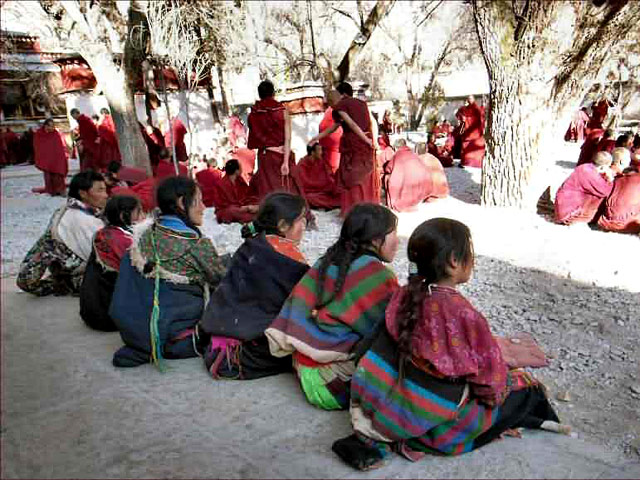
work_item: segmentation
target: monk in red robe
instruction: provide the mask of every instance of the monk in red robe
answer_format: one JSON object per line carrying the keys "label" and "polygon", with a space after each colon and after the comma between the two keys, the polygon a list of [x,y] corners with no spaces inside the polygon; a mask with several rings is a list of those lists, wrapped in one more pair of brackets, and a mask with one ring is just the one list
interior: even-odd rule
{"label": "monk in red robe", "polygon": [[[323,156],[325,161],[330,167],[332,175],[335,175],[340,163],[340,143],[342,135],[342,128],[338,127],[333,133],[322,138],[319,143],[322,147]],[[319,125],[319,133],[331,128],[335,123],[333,116],[333,110],[331,104],[325,111],[323,118]]]}
{"label": "monk in red robe", "polygon": [[34,154],[36,167],[43,172],[45,184],[44,192],[54,196],[64,196],[66,189],[65,179],[68,172],[68,150],[62,135],[54,126],[53,119],[50,118],[46,120],[41,128],[35,132],[34,139]]}
{"label": "monk in red robe", "polygon": [[9,127],[6,127],[0,130],[0,141],[2,152],[4,158],[0,163],[3,165],[11,165],[19,163],[23,161],[20,157],[19,152],[20,148],[19,147],[20,139],[17,134],[12,131]]}
{"label": "monk in red robe", "polygon": [[428,202],[435,199],[444,198],[449,195],[450,191],[446,174],[442,164],[436,157],[428,153],[426,145],[422,142],[416,146],[416,152],[426,167],[429,172],[433,185],[430,196],[424,201]]}
{"label": "monk in red robe", "polygon": [[99,149],[98,160],[93,166],[99,170],[104,171],[113,160],[121,163],[121,157],[118,144],[115,125],[108,109],[102,108],[100,112],[102,117],[97,129],[98,133],[98,143]]}
{"label": "monk in red robe", "polygon": [[597,102],[598,103],[594,102],[591,108],[592,110],[592,115],[587,125],[587,135],[592,131],[598,129],[604,129],[604,123],[608,114],[608,110],[610,105],[608,99],[604,98]]}
{"label": "monk in red robe", "polygon": [[249,185],[251,182],[255,168],[256,158],[256,151],[245,148],[237,148],[232,154],[233,158],[237,159],[239,162],[241,170],[240,174],[246,183]]}
{"label": "monk in red robe", "polygon": [[634,170],[617,177],[614,182],[612,191],[605,203],[604,211],[598,220],[599,227],[604,230],[625,233],[640,234],[640,172]]}
{"label": "monk in red robe", "polygon": [[588,223],[594,220],[600,206],[612,191],[614,174],[611,169],[612,157],[608,152],[598,152],[592,162],[578,166],[565,181],[557,192],[555,202],[555,222],[567,225],[580,222]]}
{"label": "monk in red robe", "polygon": [[136,197],[140,200],[143,209],[147,214],[156,208],[155,191],[156,186],[160,181],[154,177],[150,177],[145,180],[130,186],[113,186],[110,191],[110,196],[121,195],[128,195]]}
{"label": "monk in red robe", "polygon": [[240,163],[235,159],[231,159],[225,165],[225,176],[215,184],[214,202],[216,218],[219,223],[234,223],[232,222],[247,223],[252,221],[258,210],[258,205],[249,203],[249,187],[240,174]]}
{"label": "monk in red robe", "polygon": [[174,117],[170,127],[171,131],[167,131],[164,136],[165,146],[171,152],[174,144],[175,146],[175,153],[176,157],[179,162],[186,162],[188,159],[188,155],[185,142],[185,137],[187,133],[187,129],[179,117]]}
{"label": "monk in red robe", "polygon": [[429,153],[437,158],[444,167],[451,167],[453,164],[453,155],[454,139],[451,126],[445,119],[440,123],[435,125],[432,131],[433,139],[429,146]]}
{"label": "monk in red robe", "polygon": [[[420,203],[437,198],[434,194],[434,181],[431,170],[423,160],[407,146],[405,139],[399,139],[396,144],[397,149],[393,159],[385,167],[385,187],[388,207],[397,211],[406,211],[414,209]],[[442,168],[437,159],[429,155],[438,165]]]}
{"label": "monk in red robe", "polygon": [[71,117],[77,122],[79,139],[81,143],[79,148],[80,166],[81,171],[96,168],[96,162],[98,155],[97,141],[98,137],[98,129],[92,119],[88,116],[80,113],[77,108],[73,108],[70,113]]}
{"label": "monk in red robe", "polygon": [[590,118],[587,112],[587,107],[583,107],[575,113],[572,118],[570,125],[565,134],[564,140],[568,142],[583,142],[586,135],[586,127],[589,122]]}
{"label": "monk in red robe", "polygon": [[596,151],[605,151],[611,154],[616,145],[616,140],[614,137],[615,134],[613,130],[607,129],[601,139],[597,144]]}
{"label": "monk in red robe", "polygon": [[160,159],[160,151],[166,146],[161,132],[158,128],[151,125],[143,125],[140,121],[139,123],[140,129],[148,152],[151,165],[153,168],[157,165]]}
{"label": "monk in red robe", "polygon": [[312,139],[308,144],[312,144],[336,131],[340,124],[343,129],[340,147],[340,164],[336,176],[340,197],[341,216],[345,216],[354,204],[363,202],[380,203],[380,177],[376,163],[375,153],[378,135],[376,122],[371,116],[366,102],[353,98],[353,90],[350,84],[343,82],[337,86],[336,91],[331,95],[339,95],[340,99],[333,109],[333,116],[336,124]]}
{"label": "monk in red robe", "polygon": [[594,155],[597,153],[598,145],[604,134],[604,130],[600,129],[595,129],[590,132],[587,136],[584,143],[581,147],[581,151],[577,162],[577,166],[587,163],[590,163],[592,160]]}
{"label": "monk in red robe", "polygon": [[323,153],[323,147],[319,144],[315,144],[311,146],[307,146],[307,156],[303,157],[297,165],[298,177],[301,185],[304,190],[307,201],[312,208],[333,209],[339,207],[339,197],[337,194],[335,184],[330,165],[325,161]]}
{"label": "monk in red robe", "polygon": [[242,123],[240,119],[235,115],[231,115],[228,120],[228,125],[227,129],[229,142],[232,148],[242,147],[246,146],[246,138],[247,136],[245,127]]}
{"label": "monk in red robe", "polygon": [[480,168],[485,154],[485,147],[483,113],[480,107],[476,103],[474,97],[471,95],[467,98],[466,105],[460,108],[456,114],[461,124],[460,141],[461,139],[461,167],[475,167]]}
{"label": "monk in red robe", "polygon": [[284,105],[274,99],[275,88],[270,81],[262,81],[258,87],[258,93],[260,100],[255,103],[248,117],[249,130],[248,143],[248,149],[258,149],[258,169],[253,176],[250,184],[252,195],[256,197],[259,203],[267,194],[276,191],[287,191],[299,195],[303,195],[297,179],[296,168],[293,154],[291,150],[291,119]]}
{"label": "monk in red robe", "polygon": [[222,172],[214,165],[208,165],[208,167],[195,174],[196,180],[201,189],[203,202],[207,208],[214,206],[214,197],[216,189],[216,185],[223,177]]}

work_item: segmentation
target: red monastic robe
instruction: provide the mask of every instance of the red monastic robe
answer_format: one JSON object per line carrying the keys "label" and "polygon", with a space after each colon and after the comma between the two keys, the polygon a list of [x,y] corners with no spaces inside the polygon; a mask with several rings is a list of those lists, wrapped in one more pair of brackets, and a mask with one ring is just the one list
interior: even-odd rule
{"label": "red monastic robe", "polygon": [[455,116],[464,124],[464,128],[461,134],[461,163],[463,166],[476,167],[480,168],[485,154],[485,145],[484,132],[483,113],[480,106],[474,103],[460,108]]}
{"label": "red monastic robe", "polygon": [[203,202],[206,207],[211,207],[215,205],[214,197],[216,190],[216,185],[223,177],[222,172],[218,169],[210,166],[209,168],[202,170],[196,174],[196,180],[200,187],[202,194]]}
{"label": "red monastic robe", "polygon": [[373,149],[368,145],[342,121],[339,112],[344,112],[352,119],[365,134],[371,136],[371,124],[369,110],[365,102],[348,96],[341,99],[335,107],[333,113],[333,117],[336,122],[340,122],[343,129],[340,146],[340,164],[336,176],[337,183],[340,193],[341,216],[345,216],[354,204],[363,202],[380,203],[380,180]]}
{"label": "red monastic robe", "polygon": [[[172,176],[176,176],[174,165],[172,161],[160,160],[154,170],[154,175],[157,179],[161,179]],[[179,162],[178,167],[180,176],[188,177],[188,170],[187,165]]]}
{"label": "red monastic robe", "polygon": [[[174,117],[171,123],[171,127],[173,134],[173,140],[175,145],[176,157],[179,162],[185,162],[188,160],[188,156],[185,141],[185,137],[187,133],[187,130],[180,118]],[[164,138],[165,144],[172,155],[171,133],[167,131]]]}
{"label": "red monastic robe", "polygon": [[121,156],[119,150],[115,125],[111,116],[106,114],[97,129],[100,140],[98,147],[99,152],[98,156],[98,160],[94,165],[97,169],[102,170],[106,169],[111,161],[116,161],[121,164]]}
{"label": "red monastic robe", "polygon": [[269,150],[266,147],[284,147],[285,115],[285,106],[272,97],[255,102],[248,117],[249,130],[248,143],[248,149],[258,149],[258,169],[250,180],[251,196],[256,198],[258,204],[267,194],[276,191],[285,191],[304,196],[301,188],[297,179],[296,166],[293,151],[289,157],[289,175],[285,176],[281,175],[281,167],[284,159],[283,154]]}
{"label": "red monastic robe", "polygon": [[151,212],[156,207],[155,194],[155,189],[158,182],[158,179],[151,177],[130,187],[121,187],[117,186],[112,188],[111,192],[111,196],[118,195],[129,195],[137,197],[140,201],[145,212]]}
{"label": "red monastic robe", "polygon": [[53,195],[60,194],[64,194],[66,189],[65,180],[68,170],[68,151],[62,135],[59,131],[54,129],[52,132],[47,132],[43,126],[35,132],[33,144],[34,148],[35,165],[39,170],[43,171],[45,183],[44,192]]}
{"label": "red monastic robe", "polygon": [[123,181],[130,185],[135,185],[149,178],[145,169],[125,166],[121,166],[118,172],[118,176],[119,180]]}
{"label": "red monastic robe", "polygon": [[236,148],[239,140],[243,139],[246,145],[246,130],[244,126],[238,117],[234,115],[234,116],[229,117],[229,132],[228,136],[229,142],[232,148]]}
{"label": "red monastic robe", "polygon": [[255,168],[256,156],[256,151],[245,148],[237,148],[230,157],[230,159],[237,159],[240,165],[241,176],[249,186]]}
{"label": "red monastic robe", "polygon": [[77,120],[79,137],[82,143],[82,150],[80,157],[81,170],[92,169],[97,167],[96,163],[99,159],[99,146],[96,142],[98,135],[98,129],[92,119],[86,115],[80,114]]}
{"label": "red monastic robe", "polygon": [[216,218],[219,223],[231,223],[236,222],[243,223],[247,223],[253,220],[255,214],[241,210],[241,208],[249,203],[249,187],[241,176],[237,176],[233,182],[229,177],[225,176],[215,184],[214,202]]}
{"label": "red monastic robe", "polygon": [[4,165],[7,164],[12,165],[24,161],[20,158],[19,151],[20,137],[12,131],[7,126],[7,131],[0,134],[2,145],[1,149],[3,150],[4,159],[0,163]]}
{"label": "red monastic robe", "polygon": [[615,139],[607,138],[608,139],[602,138],[598,143],[596,150],[596,152],[605,151],[611,154],[616,146],[616,141]]}
{"label": "red monastic robe", "polygon": [[451,124],[445,123],[437,125],[433,128],[432,133],[436,138],[436,142],[429,142],[428,147],[429,153],[437,158],[445,168],[453,165],[453,150],[455,141],[452,132]]}
{"label": "red monastic robe", "polygon": [[608,101],[605,99],[600,101],[592,106],[592,115],[587,125],[587,135],[592,131],[598,129],[603,129],[604,122],[606,119],[608,112],[609,105]]}
{"label": "red monastic robe", "polygon": [[[437,158],[427,154],[429,158],[425,160],[422,159],[409,148],[405,146],[398,149],[390,163],[386,167],[385,183],[388,207],[398,211],[405,211],[413,208],[424,201],[437,198],[443,196],[442,177],[434,178],[434,166],[439,169],[437,173],[445,174]],[[447,192],[448,194],[448,185],[444,177]]]}
{"label": "red monastic robe", "polygon": [[597,129],[590,132],[582,145],[580,154],[577,162],[577,166],[588,163],[591,163],[594,155],[597,153],[598,145],[605,131],[601,129]]}
{"label": "red monastic robe", "polygon": [[586,135],[586,128],[590,118],[588,114],[584,110],[580,109],[573,116],[572,120],[568,129],[564,136],[564,140],[568,142],[583,142]]}
{"label": "red monastic robe", "polygon": [[160,130],[156,127],[152,127],[152,132],[153,133],[149,134],[144,126],[140,123],[140,129],[148,151],[150,162],[152,166],[156,166],[160,159],[160,153],[161,149],[165,147],[164,139]]}
{"label": "red monastic robe", "polygon": [[613,189],[606,201],[603,214],[598,220],[598,224],[603,230],[635,234],[640,234],[640,173],[634,172],[617,177],[614,182]]}
{"label": "red monastic robe", "polygon": [[555,202],[555,222],[563,224],[570,224],[578,222],[591,222],[597,214],[599,206],[612,191],[613,183],[600,174],[593,163],[588,163],[577,167],[565,181],[557,192]]}
{"label": "red monastic robe", "polygon": [[332,209],[339,207],[339,197],[337,194],[335,184],[330,165],[324,158],[317,160],[310,156],[304,156],[297,165],[298,178],[305,193],[305,197],[312,208]]}
{"label": "red monastic robe", "polygon": [[[343,132],[341,126],[336,131],[320,140],[319,142],[323,150],[323,157],[326,163],[330,166],[332,175],[335,175],[340,163],[340,143]],[[325,112],[322,120],[319,125],[319,131],[320,133],[331,127],[335,124],[333,117],[333,109],[329,106]]]}

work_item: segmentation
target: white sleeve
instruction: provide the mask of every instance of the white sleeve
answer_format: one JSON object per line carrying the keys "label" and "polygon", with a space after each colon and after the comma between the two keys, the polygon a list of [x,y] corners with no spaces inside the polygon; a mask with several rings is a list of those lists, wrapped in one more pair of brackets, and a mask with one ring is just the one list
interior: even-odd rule
{"label": "white sleeve", "polygon": [[105,226],[103,221],[98,218],[76,209],[68,209],[63,216],[58,224],[57,233],[60,240],[72,251],[81,258],[86,261],[90,256],[92,249],[92,240],[96,232]]}

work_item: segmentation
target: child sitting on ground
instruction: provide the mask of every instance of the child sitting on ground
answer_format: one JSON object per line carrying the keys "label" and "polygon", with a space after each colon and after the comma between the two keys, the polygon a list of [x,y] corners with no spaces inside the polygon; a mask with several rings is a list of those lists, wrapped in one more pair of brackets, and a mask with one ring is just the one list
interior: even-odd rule
{"label": "child sitting on ground", "polygon": [[324,409],[345,409],[349,401],[349,385],[358,355],[366,351],[367,343],[384,320],[384,312],[391,295],[398,285],[395,274],[384,265],[395,257],[398,242],[396,234],[397,218],[391,211],[380,205],[364,203],[353,206],[344,221],[339,239],[307,273],[296,286],[276,319],[266,331],[271,353],[279,358],[293,353],[293,364],[307,399],[311,404]]}
{"label": "child sitting on ground", "polygon": [[92,252],[89,258],[80,289],[80,316],[88,327],[101,331],[116,331],[117,328],[109,315],[109,309],[122,258],[132,244],[132,225],[143,219],[142,206],[137,198],[130,196],[119,195],[110,198],[107,203],[104,212],[107,222],[107,226],[98,231],[94,237]]}
{"label": "child sitting on ground", "polygon": [[214,378],[254,379],[291,371],[291,359],[273,357],[270,353],[264,331],[277,315],[290,292],[308,269],[307,261],[297,248],[305,232],[307,206],[303,197],[279,191],[264,198],[254,221],[242,228],[242,235],[245,240],[235,253],[226,275],[210,300],[200,325],[202,335],[212,335],[204,356],[206,367]]}
{"label": "child sitting on ground", "polygon": [[382,466],[392,448],[413,462],[430,452],[452,455],[468,452],[497,438],[505,431],[520,427],[563,430],[539,382],[524,370],[509,371],[485,318],[457,291],[456,286],[469,281],[475,264],[470,229],[455,220],[436,218],[422,223],[412,234],[408,242],[409,283],[395,292],[386,311],[386,326],[360,361],[352,380],[350,414],[355,433],[334,443],[333,450],[346,462],[357,469],[366,470]]}

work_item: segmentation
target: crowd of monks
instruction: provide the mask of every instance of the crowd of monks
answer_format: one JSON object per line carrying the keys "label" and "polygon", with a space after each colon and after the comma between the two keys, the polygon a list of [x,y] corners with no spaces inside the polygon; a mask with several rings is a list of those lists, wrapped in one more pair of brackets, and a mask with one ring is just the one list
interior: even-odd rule
{"label": "crowd of monks", "polygon": [[[176,174],[194,177],[201,188],[205,205],[214,208],[219,223],[247,223],[252,219],[261,200],[272,191],[286,191],[303,196],[312,209],[339,209],[342,216],[355,204],[361,202],[385,203],[395,211],[410,211],[419,204],[448,196],[449,188],[444,169],[452,166],[457,158],[461,167],[481,167],[485,152],[485,110],[471,95],[455,114],[458,123],[455,127],[443,117],[433,125],[426,141],[412,145],[398,136],[387,111],[380,125],[364,101],[354,97],[352,86],[343,82],[327,94],[326,107],[317,134],[308,140],[306,155],[297,160],[291,148],[291,117],[285,105],[275,99],[275,87],[270,81],[263,81],[258,88],[259,100],[251,107],[246,127],[235,114],[229,118],[224,129],[219,130],[209,157],[189,154],[185,143],[186,127],[178,117],[173,118],[165,133],[155,126],[139,124],[149,155],[154,176],[148,178],[144,170],[122,166],[114,122],[107,109],[101,109],[100,117],[92,118],[74,108],[70,113],[77,123],[74,138],[82,170],[92,169],[105,173],[110,193],[133,194],[140,198],[146,211],[155,208],[153,192],[158,180]],[[576,170],[557,192],[554,206],[556,222],[566,224],[585,222],[609,230],[632,232],[640,231],[640,177],[638,173],[640,146],[639,135],[619,135],[603,127],[611,103],[603,99],[593,104],[590,115],[585,107],[575,114],[565,136],[566,141],[582,142]],[[32,135],[36,166],[44,172],[45,187],[33,190],[54,195],[64,195],[68,163],[68,150],[61,133],[48,121]],[[17,140],[6,130],[2,132],[3,160],[7,157],[6,145]],[[307,220],[313,225],[313,214]]]}
{"label": "crowd of monks", "polygon": [[557,223],[569,225],[574,224],[587,224],[603,230],[637,234],[640,233],[640,134],[618,133],[613,130],[604,128],[611,102],[604,98],[592,105],[591,117],[586,107],[576,112],[565,135],[565,141],[582,142],[576,167],[557,192],[554,205],[554,216]]}

